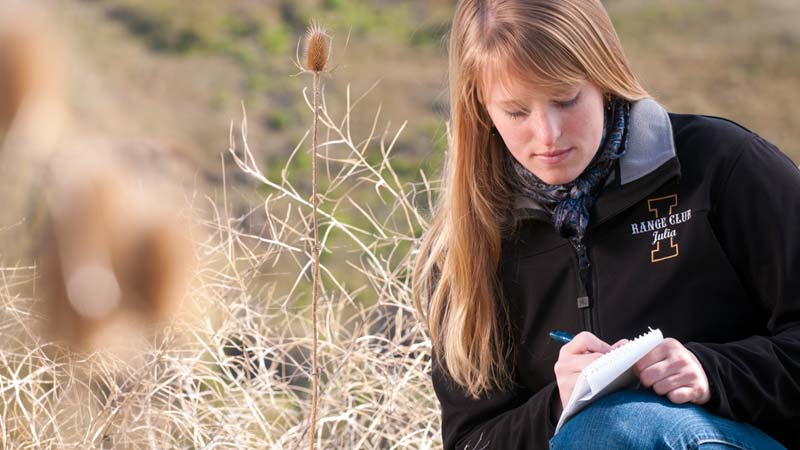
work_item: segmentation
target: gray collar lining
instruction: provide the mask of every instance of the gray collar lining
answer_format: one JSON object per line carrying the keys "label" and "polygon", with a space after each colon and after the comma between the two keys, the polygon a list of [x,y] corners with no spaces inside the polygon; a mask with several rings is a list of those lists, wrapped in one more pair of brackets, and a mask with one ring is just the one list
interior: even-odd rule
{"label": "gray collar lining", "polygon": [[627,153],[620,160],[620,183],[624,185],[648,175],[669,160],[676,156],[672,126],[666,110],[654,100],[649,98],[632,103],[631,111],[631,126],[627,144]]}

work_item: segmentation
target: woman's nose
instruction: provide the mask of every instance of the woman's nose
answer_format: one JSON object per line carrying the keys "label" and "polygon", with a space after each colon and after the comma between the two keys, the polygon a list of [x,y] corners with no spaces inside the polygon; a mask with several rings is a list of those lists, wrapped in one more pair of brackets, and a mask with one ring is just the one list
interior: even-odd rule
{"label": "woman's nose", "polygon": [[531,125],[533,134],[543,147],[553,147],[561,135],[561,122],[559,117],[555,113],[547,111],[539,111],[531,114]]}

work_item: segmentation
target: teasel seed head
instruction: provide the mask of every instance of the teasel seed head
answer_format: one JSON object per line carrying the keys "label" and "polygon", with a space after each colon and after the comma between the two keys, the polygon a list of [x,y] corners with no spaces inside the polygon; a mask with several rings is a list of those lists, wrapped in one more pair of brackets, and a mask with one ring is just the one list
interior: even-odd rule
{"label": "teasel seed head", "polygon": [[324,28],[313,22],[306,33],[306,69],[312,72],[320,73],[325,70],[330,54],[331,39]]}

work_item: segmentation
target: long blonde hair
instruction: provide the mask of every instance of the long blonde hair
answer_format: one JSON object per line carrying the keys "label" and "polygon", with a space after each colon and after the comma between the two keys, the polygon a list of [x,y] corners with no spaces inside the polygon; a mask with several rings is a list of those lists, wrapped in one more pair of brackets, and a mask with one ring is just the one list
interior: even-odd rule
{"label": "long blonde hair", "polygon": [[461,0],[457,6],[450,34],[449,52],[452,141],[446,160],[442,186],[431,227],[423,238],[415,265],[413,286],[416,308],[426,318],[435,357],[452,379],[474,397],[510,383],[513,359],[510,323],[507,311],[500,299],[501,292],[497,272],[500,262],[502,237],[516,226],[511,215],[512,197],[503,168],[504,154],[507,150],[501,138],[491,131],[491,121],[484,105],[486,76],[491,73],[499,83],[522,83],[540,89],[560,90],[587,80],[594,82],[606,92],[632,100],[648,97],[629,67],[610,19],[599,0]]}

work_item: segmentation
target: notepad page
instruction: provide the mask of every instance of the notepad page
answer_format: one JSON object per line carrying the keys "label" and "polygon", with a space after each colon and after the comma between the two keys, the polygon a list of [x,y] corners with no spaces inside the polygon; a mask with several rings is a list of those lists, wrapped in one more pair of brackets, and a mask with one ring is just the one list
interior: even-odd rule
{"label": "notepad page", "polygon": [[663,340],[663,336],[660,330],[652,330],[621,346],[611,351],[595,361],[583,369],[583,373],[590,388],[592,393],[596,394],[604,387],[610,384],[628,370],[639,360]]}

